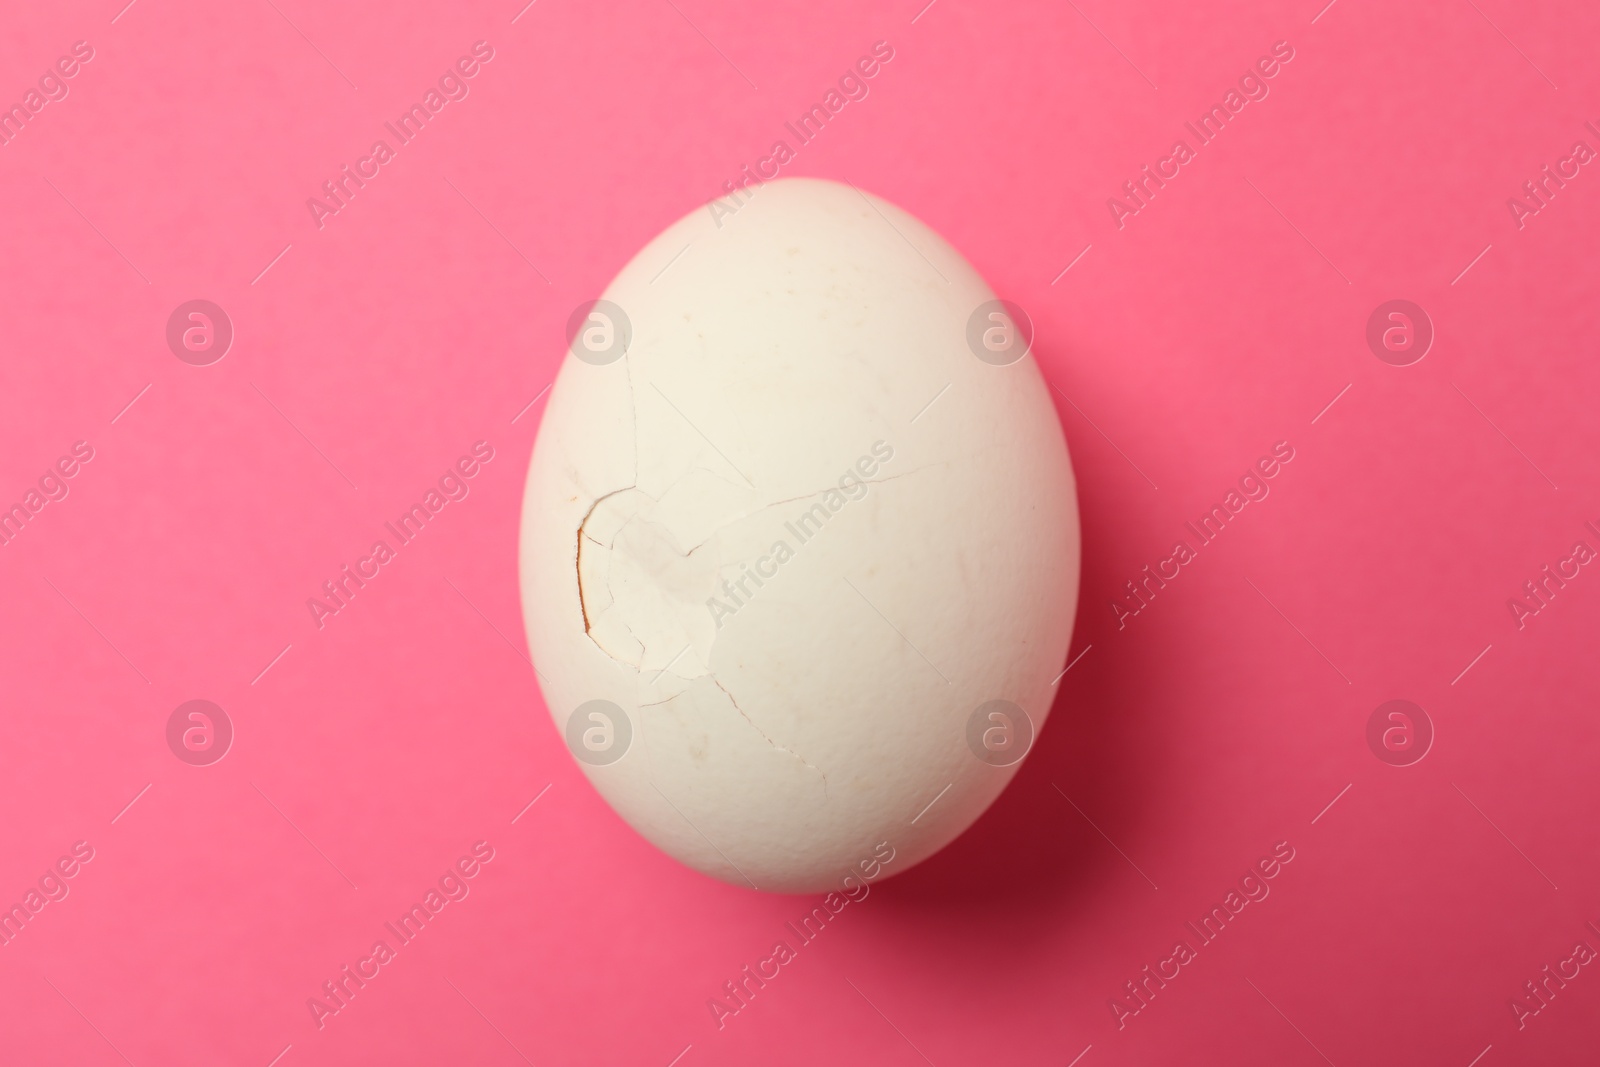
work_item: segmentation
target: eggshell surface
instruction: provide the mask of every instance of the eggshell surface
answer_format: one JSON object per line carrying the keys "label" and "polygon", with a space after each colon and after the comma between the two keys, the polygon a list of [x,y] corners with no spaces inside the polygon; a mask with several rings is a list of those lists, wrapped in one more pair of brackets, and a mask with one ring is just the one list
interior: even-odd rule
{"label": "eggshell surface", "polygon": [[533,452],[521,525],[521,587],[529,644],[554,725],[601,796],[639,833],[682,863],[727,882],[767,891],[810,893],[904,871],[960,835],[1004,789],[1046,718],[1069,645],[1078,589],[1080,542],[1073,475],[1055,408],[1031,352],[1032,330],[1020,308],[999,299],[958,252],[911,215],[847,184],[787,178],[689,214],[646,245],[594,304],[578,308]]}

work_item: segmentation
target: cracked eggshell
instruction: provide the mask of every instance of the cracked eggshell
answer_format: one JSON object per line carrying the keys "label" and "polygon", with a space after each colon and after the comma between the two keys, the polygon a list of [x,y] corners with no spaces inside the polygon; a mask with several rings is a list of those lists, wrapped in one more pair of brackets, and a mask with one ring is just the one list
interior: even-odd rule
{"label": "cracked eggshell", "polygon": [[[962,833],[1000,793],[1047,715],[1069,644],[1078,588],[1080,541],[1073,475],[1058,418],[1021,326],[994,316],[995,296],[974,269],[932,230],[891,204],[830,181],[787,179],[762,185],[737,211],[699,209],[669,227],[622,269],[597,306],[574,314],[571,349],[554,384],[533,452],[521,525],[521,580],[526,629],[549,712],[592,783],[629,825],[671,856],[715,878],[768,891],[813,892],[908,869]],[[984,342],[1010,338],[1020,356],[998,360]]]}

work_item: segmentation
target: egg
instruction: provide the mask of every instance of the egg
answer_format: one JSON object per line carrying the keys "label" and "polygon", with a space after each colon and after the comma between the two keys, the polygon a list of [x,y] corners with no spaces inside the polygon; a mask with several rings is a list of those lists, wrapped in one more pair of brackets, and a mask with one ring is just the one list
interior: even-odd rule
{"label": "egg", "polygon": [[1032,353],[1034,327],[1022,307],[998,298],[958,252],[914,216],[847,183],[783,178],[691,212],[644,246],[598,299],[577,307],[532,454],[520,527],[520,580],[528,642],[554,728],[596,790],[635,831],[681,863],[727,883],[770,892],[820,892],[902,872],[936,852],[971,825],[1005,787],[1047,719],[1068,649],[1078,590],[1080,541],[1073,473],[1056,410]]}

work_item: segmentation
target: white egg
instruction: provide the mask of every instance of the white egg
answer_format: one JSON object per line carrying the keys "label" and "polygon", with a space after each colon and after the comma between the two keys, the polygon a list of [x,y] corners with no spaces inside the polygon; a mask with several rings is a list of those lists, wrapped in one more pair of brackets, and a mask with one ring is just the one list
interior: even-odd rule
{"label": "white egg", "polygon": [[1073,476],[1057,414],[1030,351],[1032,326],[931,229],[891,204],[835,182],[789,178],[760,186],[736,211],[699,209],[670,226],[624,267],[598,303],[573,313],[570,350],[550,395],[530,467],[521,526],[521,583],[527,634],[551,717],[595,788],[632,827],[670,856],[713,877],[766,891],[811,892],[902,871],[939,850],[973,822],[1004,788],[1047,716],[1069,644],[1077,597],[1080,541]]}

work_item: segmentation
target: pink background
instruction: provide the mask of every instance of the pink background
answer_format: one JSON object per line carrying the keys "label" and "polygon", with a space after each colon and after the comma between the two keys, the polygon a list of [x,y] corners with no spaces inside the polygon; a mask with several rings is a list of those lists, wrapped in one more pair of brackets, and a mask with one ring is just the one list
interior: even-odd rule
{"label": "pink background", "polygon": [[[0,503],[11,504],[80,439],[95,456],[1,553],[0,901],[20,901],[57,857],[86,840],[95,855],[0,953],[0,1059],[8,1063],[163,1064],[805,1064],[1566,1064],[1593,1054],[1600,1022],[1600,973],[1586,966],[1520,1029],[1509,1002],[1583,940],[1600,949],[1595,767],[1600,576],[1587,567],[1519,631],[1506,602],[1600,523],[1594,260],[1600,181],[1589,165],[1520,230],[1505,202],[1600,123],[1600,12],[1591,4],[1301,2],[1012,4],[638,1],[422,4],[7,2],[0,39],[0,101],[18,100],[79,39],[96,55],[0,154],[5,321],[0,393]],[[992,811],[941,856],[872,890],[719,1031],[706,1003],[814,903],[710,882],[659,854],[609,811],[562,748],[524,657],[514,557],[522,479],[568,315],[662,227],[714,196],[880,39],[896,56],[785,172],[848,179],[927,220],[1032,317],[1080,478],[1085,574],[1071,669],[1033,755]],[[470,489],[320,631],[305,603],[479,439],[496,451]],[[1295,51],[1269,89],[1119,231],[1105,203],[1280,39]],[[304,204],[479,39],[496,54],[422,134],[320,231]],[[478,840],[495,849],[470,889],[319,1030],[306,1003]],[[1296,449],[1272,488],[1122,629],[1109,603],[1278,440]],[[1271,888],[1120,1029],[1110,1002],[1280,840],[1296,851]],[[1393,297],[1421,304],[1438,334],[1421,363],[1391,367],[1366,347],[1368,314]],[[191,367],[166,348],[167,316],[195,297],[222,305],[237,335],[220,363]],[[172,709],[197,697],[225,708],[237,735],[220,763],[186,766],[164,739]],[[1395,768],[1368,749],[1367,718],[1394,697],[1419,703],[1438,733],[1422,762]]]}

